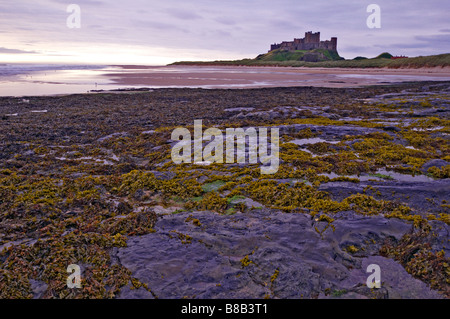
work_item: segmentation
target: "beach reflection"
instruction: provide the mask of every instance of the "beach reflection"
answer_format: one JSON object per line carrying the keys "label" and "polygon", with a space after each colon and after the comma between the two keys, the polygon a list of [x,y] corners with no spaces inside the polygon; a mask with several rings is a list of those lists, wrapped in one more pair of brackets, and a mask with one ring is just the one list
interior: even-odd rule
{"label": "beach reflection", "polygon": [[273,67],[207,66],[123,66],[55,65],[9,64],[0,66],[0,96],[18,96],[51,95],[77,93],[84,93],[94,91],[137,88],[199,88],[210,89],[278,87],[306,86],[325,87],[352,87],[409,81],[450,81],[450,71],[408,70],[397,70],[375,69],[370,70],[350,69],[340,69]]}
{"label": "beach reflection", "polygon": [[0,96],[20,96],[49,95],[73,93],[82,93],[101,88],[107,89],[112,82],[108,78],[103,76],[106,70],[111,71],[117,68],[100,66],[48,65],[11,64],[0,66]]}

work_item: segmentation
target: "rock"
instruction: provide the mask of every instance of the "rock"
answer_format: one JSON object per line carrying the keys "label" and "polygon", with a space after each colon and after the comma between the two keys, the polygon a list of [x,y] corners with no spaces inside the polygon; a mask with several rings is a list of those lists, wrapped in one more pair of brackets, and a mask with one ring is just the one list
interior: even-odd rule
{"label": "rock", "polygon": [[129,285],[127,285],[121,289],[119,298],[122,299],[155,299],[155,297],[148,291],[142,287],[141,287],[137,289],[131,289]]}
{"label": "rock", "polygon": [[128,214],[133,211],[133,207],[127,202],[121,201],[117,201],[119,202],[114,202],[113,210],[116,214],[121,215]]}
{"label": "rock", "polygon": [[197,178],[197,182],[200,182],[198,183],[203,184],[207,179],[208,181],[209,177],[204,175],[201,175],[201,176]]}
{"label": "rock", "polygon": [[164,172],[158,171],[151,171],[151,173],[153,173],[155,177],[156,178],[160,180],[168,180],[173,179],[176,175],[176,173],[171,171]]}
{"label": "rock", "polygon": [[394,126],[383,126],[382,129],[388,131],[394,132],[398,132],[402,130],[398,127]]}
{"label": "rock", "polygon": [[435,159],[431,160],[422,165],[421,171],[426,174],[429,168],[434,166],[438,168],[440,168],[444,166],[450,165],[450,162],[440,159]]}
{"label": "rock", "polygon": [[437,292],[432,290],[424,283],[408,274],[404,268],[400,264],[393,260],[380,256],[370,256],[361,260],[361,268],[355,268],[350,271],[349,275],[345,280],[341,282],[342,287],[347,291],[341,298],[353,298],[352,292],[357,291],[360,293],[365,290],[366,294],[370,296],[370,289],[365,285],[361,285],[361,282],[366,282],[367,278],[371,273],[366,272],[368,266],[374,264],[380,266],[380,273],[383,297],[387,299],[441,299],[444,297]]}
{"label": "rock", "polygon": [[226,112],[249,112],[254,110],[256,108],[252,107],[237,107],[233,108],[227,108],[222,111]]}
{"label": "rock", "polygon": [[340,116],[336,114],[329,114],[325,116],[332,120],[339,120],[340,118]]}
{"label": "rock", "polygon": [[35,151],[33,150],[29,150],[25,152],[22,154],[25,156],[30,156],[35,155]]}
{"label": "rock", "polygon": [[96,140],[100,143],[103,142],[114,137],[125,137],[130,136],[129,133],[125,132],[119,132],[115,133],[102,137]]}
{"label": "rock", "polygon": [[[309,215],[293,213],[289,214],[267,209],[261,209],[256,212],[238,213],[232,216],[221,215],[211,212],[190,212],[161,216],[154,228],[157,232],[139,237],[130,237],[125,248],[118,248],[117,255],[123,265],[131,271],[132,275],[147,285],[158,298],[181,298],[185,297],[206,298],[261,298],[268,296],[275,298],[313,298],[319,296],[328,287],[338,287],[335,289],[346,289],[355,287],[353,271],[358,271],[365,274],[365,260],[373,256],[386,238],[399,238],[411,229],[411,225],[396,219],[387,219],[382,216],[365,217],[348,211],[346,217],[335,221],[336,232],[328,228],[321,236],[314,228],[322,229],[326,223],[313,221]],[[418,296],[437,296],[433,293],[422,289],[410,291],[419,287],[407,280],[399,289],[395,290],[398,282],[386,274],[385,279],[389,296],[409,297],[413,292]],[[348,253],[346,249],[349,244],[365,248],[361,255]],[[190,214],[201,222],[201,228],[185,221]],[[363,289],[353,291],[362,297],[371,297],[370,292]],[[119,297],[124,298],[140,297],[125,290]],[[359,287],[365,285],[366,277],[357,275]],[[381,266],[388,265],[392,268],[398,264],[388,260]]]}
{"label": "rock", "polygon": [[33,294],[33,299],[41,299],[47,289],[48,285],[45,282],[37,280],[31,279],[29,280]]}
{"label": "rock", "polygon": [[450,256],[450,247],[449,243],[450,235],[450,226],[444,222],[436,220],[432,220],[428,222],[432,227],[432,233],[433,233],[431,245],[434,252],[444,251],[446,259]]}
{"label": "rock", "polygon": [[97,185],[93,187],[98,190],[99,194],[104,195],[108,192],[107,191],[106,188],[102,185]]}
{"label": "rock", "polygon": [[244,203],[244,205],[248,208],[252,209],[253,208],[262,208],[266,206],[250,198],[244,197],[246,198],[241,199],[237,199],[231,202],[233,204]]}
{"label": "rock", "polygon": [[143,198],[144,194],[144,193],[143,189],[138,189],[138,191],[137,189],[133,195],[133,198],[137,200],[141,200]]}
{"label": "rock", "polygon": [[[431,182],[409,182],[397,181],[369,182],[350,183],[348,182],[334,182],[324,183],[319,186],[319,190],[328,192],[334,200],[340,201],[353,194],[362,193],[365,187],[370,186],[375,189],[374,193],[370,192],[367,194],[378,198],[382,198],[385,200],[391,200],[406,204],[418,213],[433,213],[437,214],[443,210],[441,206],[442,200],[448,200],[448,195],[450,192],[450,179],[445,179],[441,180],[435,180]],[[377,196],[376,193],[379,191],[381,195]]]}
{"label": "rock", "polygon": [[352,146],[356,143],[359,143],[365,141],[362,139],[356,139],[352,140],[343,142],[348,145]]}
{"label": "rock", "polygon": [[324,54],[319,52],[320,53],[306,53],[298,60],[308,62],[313,62],[324,61],[329,60]]}
{"label": "rock", "polygon": [[[324,139],[333,138],[342,138],[346,136],[363,135],[370,133],[380,132],[384,132],[383,130],[372,128],[361,127],[349,125],[345,126],[337,125],[324,125],[302,124],[295,124],[291,125],[282,125],[277,127],[280,129],[280,136],[286,134],[290,134],[295,133],[307,128],[310,128],[312,132],[321,132],[321,134],[317,136]],[[385,132],[390,135],[394,135],[395,133]]]}

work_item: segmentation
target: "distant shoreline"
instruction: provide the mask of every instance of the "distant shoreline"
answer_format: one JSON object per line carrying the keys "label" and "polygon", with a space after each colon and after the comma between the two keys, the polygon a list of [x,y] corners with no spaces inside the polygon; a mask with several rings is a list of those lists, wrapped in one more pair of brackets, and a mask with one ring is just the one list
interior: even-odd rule
{"label": "distant shoreline", "polygon": [[[221,88],[248,88],[305,86],[324,87],[358,87],[370,85],[379,85],[403,82],[432,81],[450,81],[450,67],[440,68],[403,69],[374,68],[368,69],[358,68],[319,68],[297,67],[255,66],[212,65],[202,64],[198,65],[170,65],[180,69],[175,72],[168,72],[163,68],[159,71],[149,66],[120,66],[128,71],[137,70],[133,72],[123,72],[107,73],[103,75],[115,84],[125,86],[170,87],[186,87]],[[211,66],[216,67],[211,70]]]}
{"label": "distant shoreline", "polygon": [[[450,53],[435,55],[396,59],[382,58],[364,58],[349,60],[335,60],[315,62],[308,62],[295,60],[268,60],[267,54],[252,59],[248,59],[224,61],[182,61],[173,63],[169,65],[190,65],[199,66],[203,65],[212,66],[261,66],[284,67],[331,68],[351,68],[377,69],[381,68],[398,69],[411,69],[437,67],[446,68],[450,68]],[[279,56],[277,58],[283,58]],[[274,57],[269,58],[273,59]]]}
{"label": "distant shoreline", "polygon": [[[273,67],[287,68],[300,69],[308,69],[347,70],[363,70],[367,71],[374,70],[403,70],[401,71],[410,70],[432,70],[435,72],[450,72],[450,66],[436,66],[432,67],[428,66],[414,67],[389,67],[385,66],[377,67],[359,67],[355,66],[350,67],[340,66],[314,66],[308,65],[300,66],[296,66],[280,64],[263,64],[259,65],[253,64],[235,64],[216,62],[188,62],[190,61],[185,62],[181,61],[166,65],[167,66],[210,66],[233,67],[247,67],[251,68],[266,67],[268,68]],[[151,68],[151,66],[139,66],[143,69],[147,68]],[[130,65],[125,65],[123,66],[129,69],[135,66],[130,67]]]}

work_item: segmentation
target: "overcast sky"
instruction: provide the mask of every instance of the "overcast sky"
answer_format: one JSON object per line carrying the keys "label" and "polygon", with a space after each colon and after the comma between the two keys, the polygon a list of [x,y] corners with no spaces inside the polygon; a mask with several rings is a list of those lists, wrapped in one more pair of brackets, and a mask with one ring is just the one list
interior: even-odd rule
{"label": "overcast sky", "polygon": [[[450,52],[450,0],[371,0],[367,1],[355,0],[224,0],[220,1],[204,0],[127,0],[123,1],[89,0],[0,0],[0,62],[26,61],[47,62],[149,64],[164,64],[180,60],[206,60],[252,58],[267,51],[272,43],[304,36],[305,31],[321,31],[321,41],[334,36],[338,38],[338,53],[348,59],[358,56],[373,57],[385,51],[395,55],[419,56]],[[370,14],[365,11],[370,3],[378,4],[381,9],[381,29],[369,29],[365,21]],[[71,28],[67,27],[67,18],[72,14],[65,11],[70,4],[77,4],[81,9],[81,28]]]}

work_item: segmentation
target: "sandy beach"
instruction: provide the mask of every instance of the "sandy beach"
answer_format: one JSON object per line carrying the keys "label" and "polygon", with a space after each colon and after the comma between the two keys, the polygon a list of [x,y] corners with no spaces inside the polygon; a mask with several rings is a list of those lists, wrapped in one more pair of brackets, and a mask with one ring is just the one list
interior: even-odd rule
{"label": "sandy beach", "polygon": [[392,69],[383,68],[377,69],[355,69],[343,68],[269,67],[227,66],[168,66],[158,67],[130,65],[126,66],[120,66],[121,72],[103,74],[116,84],[129,86],[176,87],[231,88],[287,87],[298,86],[329,87],[353,87],[401,82],[420,81],[441,81],[450,80],[450,68]]}
{"label": "sandy beach", "polygon": [[327,87],[334,88],[357,87],[405,82],[430,81],[450,81],[450,68],[395,69],[379,68],[366,69],[348,68],[270,67],[238,66],[176,65],[159,66],[139,65],[112,65],[96,66],[88,65],[72,66],[58,65],[54,66],[17,64],[3,67],[0,71],[0,96],[30,96],[81,93],[101,91],[111,91],[120,89],[153,88],[191,88],[214,89],[238,89],[280,87]]}

